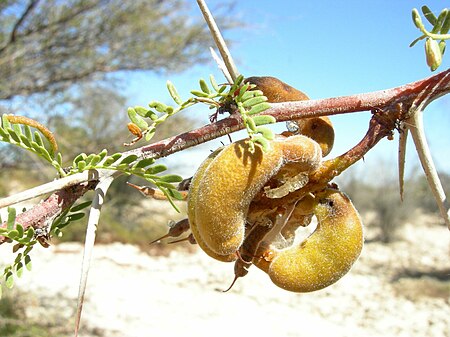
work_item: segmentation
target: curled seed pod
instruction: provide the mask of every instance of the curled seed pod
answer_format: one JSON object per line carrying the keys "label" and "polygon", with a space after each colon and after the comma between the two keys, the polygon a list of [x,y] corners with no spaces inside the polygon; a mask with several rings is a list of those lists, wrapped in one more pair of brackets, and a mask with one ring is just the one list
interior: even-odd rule
{"label": "curled seed pod", "polygon": [[200,234],[196,222],[196,209],[199,190],[200,184],[204,176],[206,170],[211,163],[222,150],[224,148],[219,148],[208,156],[203,162],[198,169],[192,179],[189,185],[188,200],[188,217],[191,231],[197,243],[204,252],[211,257],[224,262],[230,262],[236,260],[237,257],[236,254],[219,255],[209,248],[209,246],[205,243]]}
{"label": "curled seed pod", "polygon": [[319,167],[322,155],[319,145],[308,137],[299,135],[286,138],[280,136],[270,141],[270,150],[265,152],[258,145],[252,153],[250,149],[250,142],[246,139],[233,143],[226,147],[211,161],[202,174],[196,174],[193,180],[194,190],[189,190],[193,197],[188,199],[189,219],[192,227],[197,229],[192,231],[198,242],[204,241],[213,252],[220,255],[234,254],[239,248],[244,240],[246,219],[250,204],[256,195],[269,180],[275,174],[286,164],[294,162],[299,172],[311,172]]}
{"label": "curled seed pod", "polygon": [[[309,292],[322,289],[334,283],[347,273],[359,256],[363,246],[363,231],[361,218],[351,202],[346,195],[336,190],[329,189],[316,196],[317,201],[313,212],[319,222],[313,234],[300,244],[296,244],[287,249],[278,249],[270,246],[261,253],[259,252],[262,257],[254,261],[259,268],[267,272],[273,283],[284,289],[295,292]],[[267,243],[262,243],[261,246],[267,245]]]}
{"label": "curled seed pod", "polygon": [[[268,102],[273,103],[293,101],[309,100],[309,97],[304,93],[294,88],[274,77],[268,77],[249,77],[245,81],[255,84],[257,89],[261,90],[268,99]],[[323,156],[329,154],[333,146],[335,136],[332,124],[329,118],[325,116],[321,117],[317,117],[301,119],[296,120],[295,122],[298,126],[297,133],[307,136],[315,140],[321,147]]]}

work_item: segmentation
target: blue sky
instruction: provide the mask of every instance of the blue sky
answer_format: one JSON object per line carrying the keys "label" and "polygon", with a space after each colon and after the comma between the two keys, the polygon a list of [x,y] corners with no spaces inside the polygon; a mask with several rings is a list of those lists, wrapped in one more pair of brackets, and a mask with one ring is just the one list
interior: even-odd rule
{"label": "blue sky", "polygon": [[[410,42],[420,35],[411,21],[411,8],[419,8],[425,3],[416,1],[266,1],[237,1],[235,14],[249,25],[243,29],[226,32],[225,36],[234,41],[230,48],[240,72],[246,76],[270,75],[276,77],[305,92],[312,98],[324,98],[385,89],[411,82],[432,75],[426,64],[422,43],[409,49]],[[196,87],[198,78],[206,78],[211,74],[221,81],[222,77],[214,63],[210,62],[177,75],[162,76],[151,74],[132,74],[128,91],[129,105],[145,105],[151,100],[156,99],[169,101],[164,82],[169,78],[185,96]],[[450,162],[447,158],[450,141],[448,130],[450,126],[450,97],[444,97],[430,105],[425,112],[425,124],[431,149],[438,169],[450,172]],[[365,133],[370,116],[369,112],[332,117],[336,132],[336,144],[330,156],[339,155],[357,143]],[[376,167],[380,161],[384,164],[392,164],[392,175],[396,173],[397,135],[394,141],[384,140],[366,156],[363,166]],[[178,156],[175,160],[179,161],[189,157],[189,169],[194,169],[199,163],[192,158],[200,158],[220,144],[216,141],[201,146],[197,151]],[[416,168],[418,163],[410,139],[407,157],[409,170]],[[427,6],[438,13],[446,3],[442,1],[426,1]],[[195,110],[194,114],[199,115],[199,125],[207,123],[206,110]],[[439,70],[447,69],[450,63],[448,54]],[[208,4],[212,9],[219,1],[209,0]],[[276,125],[275,131],[283,130],[284,125]],[[237,134],[234,139],[242,136]]]}

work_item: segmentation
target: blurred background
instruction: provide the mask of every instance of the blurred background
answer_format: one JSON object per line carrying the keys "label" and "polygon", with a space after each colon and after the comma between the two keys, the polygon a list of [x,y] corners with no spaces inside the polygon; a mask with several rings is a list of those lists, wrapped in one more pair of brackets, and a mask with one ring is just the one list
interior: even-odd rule
{"label": "blurred background", "polygon": [[[198,87],[198,79],[214,75],[218,82],[225,81],[207,50],[213,44],[201,15],[194,1],[170,0],[140,0],[127,2],[112,0],[12,0],[0,2],[0,112],[30,116],[48,127],[55,133],[67,166],[78,153],[97,153],[106,148],[109,153],[127,150],[122,144],[132,139],[126,127],[128,106],[146,106],[152,99],[171,104],[165,81],[172,80],[183,98],[189,97],[189,91]],[[410,49],[409,44],[420,34],[411,21],[411,8],[420,8],[424,3],[416,1],[344,1],[212,1],[207,1],[221,28],[241,73],[247,76],[274,76],[305,92],[313,99],[347,95],[390,88],[430,76],[422,43]],[[351,198],[365,219],[368,257],[361,259],[372,267],[355,271],[367,277],[379,276],[379,291],[392,286],[390,297],[398,295],[398,289],[417,289],[414,293],[400,294],[412,303],[431,302],[424,320],[431,320],[430,326],[440,327],[439,315],[450,302],[449,236],[437,214],[437,209],[410,141],[408,147],[405,201],[400,202],[397,178],[397,134],[392,142],[385,139],[361,161],[337,179],[338,184]],[[185,244],[176,245],[158,244],[149,247],[149,242],[166,233],[168,221],[184,218],[184,204],[180,214],[164,203],[144,198],[124,183],[131,177],[121,177],[113,184],[102,214],[97,242],[131,252],[128,261],[136,261],[137,256],[185,259],[188,253],[198,252],[196,248]],[[15,293],[6,294],[0,302],[0,336],[69,336],[66,320],[56,317],[50,323],[30,318],[25,323],[20,320],[30,314],[27,308],[42,306],[42,299],[26,293],[28,287],[18,288]],[[0,144],[0,197],[55,179],[55,172],[37,158],[11,146]],[[446,156],[450,143],[450,98],[446,96],[428,106],[424,116],[428,140],[447,195],[450,191],[450,162]],[[336,143],[330,157],[339,155],[357,143],[367,130],[370,111],[332,117],[336,133]],[[229,141],[224,137],[161,160],[172,171],[188,179],[210,151]],[[170,119],[159,128],[153,142],[209,123],[208,108],[194,107]],[[70,246],[69,242],[84,242],[85,219],[70,225],[56,243],[69,245],[68,254],[79,254],[79,246]],[[421,336],[422,330],[390,328],[390,335]],[[443,9],[445,2],[433,0],[425,3],[437,14]],[[86,335],[112,336],[111,331],[93,327]],[[330,293],[322,293],[306,304],[327,303]],[[252,291],[249,283],[236,291],[243,296]],[[362,331],[368,336],[383,331],[370,327]],[[75,266],[71,280],[76,287],[79,269]],[[444,336],[446,327],[434,329],[434,336]],[[147,336],[147,332],[126,335],[122,330],[117,336]],[[287,298],[277,304],[288,308],[293,305]],[[388,262],[372,258],[371,252],[386,257]],[[445,56],[440,71],[448,67],[449,59]],[[212,288],[209,279],[195,282]],[[60,300],[59,305],[75,307],[74,303]],[[273,127],[277,132],[285,130],[282,123]],[[276,297],[273,293],[265,299],[271,304]],[[316,317],[325,318],[326,314],[318,309]],[[386,315],[402,310],[394,306]],[[233,140],[243,137],[244,133],[235,133]],[[217,262],[194,261],[209,266]],[[398,285],[406,279],[418,282]],[[232,276],[232,270],[227,265],[226,275]],[[63,290],[64,296],[77,296]],[[144,182],[131,178],[135,184]],[[275,287],[268,283],[263,287]]]}

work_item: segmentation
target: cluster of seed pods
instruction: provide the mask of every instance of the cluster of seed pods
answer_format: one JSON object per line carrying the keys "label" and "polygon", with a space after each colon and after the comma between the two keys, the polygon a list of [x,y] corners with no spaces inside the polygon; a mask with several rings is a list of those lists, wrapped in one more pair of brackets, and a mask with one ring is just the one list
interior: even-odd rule
{"label": "cluster of seed pods", "polygon": [[[273,283],[284,289],[295,292],[308,292],[322,289],[334,283],[347,273],[359,256],[363,245],[363,231],[360,216],[348,197],[333,185],[303,194],[280,206],[279,199],[300,190],[309,182],[309,176],[321,167],[323,157],[330,153],[334,140],[334,131],[331,123],[327,117],[297,120],[298,129],[295,133],[286,132],[270,141],[270,150],[264,151],[258,146],[251,152],[248,139],[240,140],[213,152],[199,167],[191,182],[188,195],[188,212],[189,226],[195,241],[206,254],[220,261],[235,262],[235,278],[246,275],[250,266],[254,265],[268,274]],[[272,77],[252,77],[247,80],[263,91],[269,102],[297,101],[309,99],[305,94]],[[314,232],[304,240],[297,240],[296,235],[297,228],[309,226],[314,218],[318,222]]]}

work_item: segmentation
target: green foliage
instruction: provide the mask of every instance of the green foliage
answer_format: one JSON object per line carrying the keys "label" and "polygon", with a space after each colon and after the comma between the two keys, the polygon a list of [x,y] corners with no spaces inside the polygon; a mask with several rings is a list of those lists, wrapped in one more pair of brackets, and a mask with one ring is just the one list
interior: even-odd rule
{"label": "green foliage", "polygon": [[29,294],[25,295],[16,291],[6,294],[0,301],[0,336],[17,337],[46,337],[50,336],[46,326],[40,322],[36,322],[30,323],[30,321],[26,320],[27,312],[27,306],[30,305],[30,298]]}
{"label": "green foliage", "polygon": [[83,153],[79,155],[73,160],[72,167],[68,173],[69,175],[93,169],[108,169],[122,172],[126,174],[138,176],[149,182],[161,190],[171,203],[175,209],[179,208],[173,203],[173,199],[181,200],[182,196],[177,190],[173,183],[177,183],[182,181],[182,177],[177,175],[170,174],[162,175],[157,175],[167,170],[166,166],[159,164],[154,164],[155,160],[151,158],[147,158],[141,159],[135,154],[126,155],[118,153],[108,156],[106,149],[97,154],[93,154],[87,155]]}
{"label": "green foliage", "polygon": [[[109,81],[120,77],[105,74],[121,71],[142,70],[159,72],[178,71],[186,69],[208,56],[208,48],[211,44],[211,38],[203,21],[191,15],[192,1],[178,0],[145,0],[123,1],[116,0],[102,1],[70,0],[70,2],[46,0],[32,1],[32,10],[25,12],[28,2],[12,0],[0,2],[6,4],[0,8],[0,19],[2,26],[0,33],[0,100],[14,97],[18,95],[24,96],[47,91],[57,92],[81,80],[91,79],[94,75],[98,78]],[[230,7],[225,4],[217,15],[223,30],[236,23]]]}
{"label": "green foliage", "polygon": [[80,220],[85,217],[85,212],[81,212],[86,208],[91,205],[91,201],[86,201],[78,204],[66,210],[59,216],[54,220],[51,226],[50,234],[59,238],[63,236],[63,231],[61,230],[73,222]]}
{"label": "green foliage", "polygon": [[[211,75],[209,79],[210,85],[203,79],[199,79],[199,84],[200,90],[192,90],[190,94],[194,95],[186,100],[182,99],[175,87],[169,80],[167,83],[167,88],[176,105],[170,106],[158,101],[153,101],[149,103],[149,108],[138,106],[128,108],[128,115],[134,126],[138,127],[140,131],[133,143],[144,137],[147,141],[151,140],[156,131],[156,127],[167,120],[168,118],[185,109],[199,103],[205,104],[211,109],[216,109],[215,115],[224,111],[231,113],[239,112],[249,135],[253,143],[259,143],[265,149],[267,149],[268,140],[273,139],[274,136],[272,131],[263,125],[277,122],[273,116],[264,116],[258,115],[270,107],[266,98],[260,90],[251,90],[256,86],[249,83],[244,83],[244,77],[240,75],[232,86],[224,85],[219,86],[213,76]],[[151,121],[147,122],[146,118]]]}
{"label": "green foliage", "polygon": [[[53,289],[49,288],[47,292],[41,290],[35,293],[28,291],[24,291],[17,288],[10,291],[6,292],[0,301],[0,336],[9,337],[52,337],[73,336],[73,325],[72,318],[74,314],[74,310],[71,306],[73,299],[69,298],[62,293],[52,294]],[[102,330],[97,328],[91,328],[85,324],[82,331],[83,335],[92,337],[97,336],[107,336]]]}
{"label": "green foliage", "polygon": [[415,25],[423,34],[411,43],[410,47],[414,46],[420,40],[425,39],[425,50],[427,63],[431,70],[434,71],[441,65],[443,55],[444,55],[446,44],[445,40],[450,39],[450,34],[448,34],[450,27],[450,12],[448,8],[444,8],[441,12],[438,17],[426,6],[422,6],[421,10],[424,16],[433,28],[429,31],[425,28],[418,10],[414,8],[412,12],[412,18]]}
{"label": "green foliage", "polygon": [[[0,235],[5,237],[9,242],[14,244],[12,248],[13,253],[16,254],[14,262],[4,267],[3,271],[2,280],[0,284],[0,295],[1,293],[2,284],[9,288],[13,287],[15,277],[21,277],[25,269],[31,272],[32,264],[30,253],[37,242],[40,242],[44,247],[48,247],[47,239],[52,235],[62,237],[62,229],[70,223],[81,219],[86,215],[82,211],[91,204],[91,201],[86,201],[78,204],[68,209],[55,219],[51,225],[49,234],[43,229],[36,229],[29,227],[26,229],[20,224],[16,222],[16,208],[8,208],[8,216],[6,222],[6,227],[0,227]],[[2,220],[0,216],[0,224]]]}
{"label": "green foliage", "polygon": [[7,115],[2,115],[0,129],[0,141],[6,142],[10,144],[15,145],[31,152],[48,162],[62,175],[65,175],[62,166],[62,157],[60,153],[55,153],[44,141],[42,137],[42,133],[39,131],[32,132],[31,127],[27,125],[14,124],[9,122]]}
{"label": "green foliage", "polygon": [[268,141],[274,138],[274,133],[268,128],[261,125],[277,122],[273,116],[266,116],[256,115],[270,108],[270,105],[267,100],[262,91],[258,90],[251,90],[256,86],[249,83],[242,84],[243,80],[242,76],[237,78],[236,82],[232,87],[232,92],[237,94],[234,100],[236,103],[247,131],[252,141],[250,150],[254,150],[254,144],[259,143],[265,152],[269,148]]}
{"label": "green foliage", "polygon": [[[31,258],[29,254],[37,242],[37,236],[34,229],[31,227],[25,230],[21,224],[16,223],[16,212],[15,208],[8,208],[8,217],[6,223],[6,227],[0,229],[0,235],[5,237],[9,241],[14,243],[13,248],[13,253],[17,254],[13,263],[4,267],[2,278],[0,285],[0,295],[1,293],[2,284],[8,288],[12,288],[14,284],[14,278],[22,276],[24,269],[31,270],[32,265],[31,262]],[[0,223],[2,223],[2,219],[0,217]]]}

